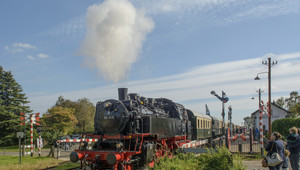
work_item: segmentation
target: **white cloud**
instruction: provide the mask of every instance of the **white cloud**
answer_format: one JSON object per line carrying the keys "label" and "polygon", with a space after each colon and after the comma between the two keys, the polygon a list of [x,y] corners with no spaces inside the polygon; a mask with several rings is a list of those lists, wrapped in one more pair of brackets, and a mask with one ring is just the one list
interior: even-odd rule
{"label": "white cloud", "polygon": [[23,43],[19,42],[20,43],[13,43],[13,44],[9,46],[6,46],[3,48],[13,54],[23,52],[26,50],[31,49],[36,49],[37,47],[27,43]]}
{"label": "white cloud", "polygon": [[12,44],[12,46],[17,47],[23,48],[26,49],[36,49],[36,46],[31,45],[27,43],[16,43]]}
{"label": "white cloud", "polygon": [[[221,109],[221,102],[209,93],[211,90],[215,90],[217,94],[220,94],[223,89],[230,99],[226,105],[226,109],[230,104],[233,108],[234,118],[233,122],[240,123],[244,117],[248,115],[257,109],[258,101],[250,98],[257,95],[256,91],[260,88],[265,91],[262,96],[262,100],[267,101],[267,77],[262,75],[260,81],[253,81],[256,74],[262,71],[266,71],[267,67],[260,64],[264,58],[265,57],[250,59],[201,66],[180,74],[170,76],[151,79],[133,81],[127,82],[125,86],[128,87],[130,92],[136,92],[147,97],[162,97],[169,98],[176,102],[182,103],[188,108],[202,112],[205,112],[205,104],[209,105],[212,115],[220,117]],[[278,64],[272,68],[272,98],[275,99],[287,95],[293,90],[300,91],[300,53],[289,54],[277,55]],[[66,98],[73,100],[85,97],[95,103],[99,101],[117,97],[117,88],[125,85],[121,84],[110,85],[91,89],[87,89],[57,94],[30,96],[29,99],[31,102],[32,109],[43,113],[54,104],[58,96],[62,95]]]}
{"label": "white cloud", "polygon": [[39,35],[42,36],[49,36],[53,37],[60,36],[64,36],[79,37],[83,37],[85,30],[85,15],[81,15],[70,19],[54,27],[40,33]]}
{"label": "white cloud", "polygon": [[41,53],[39,54],[38,55],[39,58],[44,58],[42,59],[47,58],[49,57],[47,54]]}
{"label": "white cloud", "polygon": [[192,19],[192,23],[193,22],[201,21],[199,22],[209,21],[204,23],[217,24],[224,24],[232,22],[236,22],[244,20],[254,19],[258,19],[276,16],[285,15],[293,13],[300,13],[300,4],[298,0],[274,0],[260,1],[238,0],[203,0],[199,1],[191,0],[147,0],[141,1],[137,0],[133,0],[133,2],[136,6],[145,8],[147,12],[151,15],[156,15],[160,17],[165,13],[177,13],[176,17],[178,16],[186,18],[185,20],[190,20],[196,16],[197,16],[197,20]]}
{"label": "white cloud", "polygon": [[27,58],[31,60],[32,60],[36,59],[31,55],[28,55]]}

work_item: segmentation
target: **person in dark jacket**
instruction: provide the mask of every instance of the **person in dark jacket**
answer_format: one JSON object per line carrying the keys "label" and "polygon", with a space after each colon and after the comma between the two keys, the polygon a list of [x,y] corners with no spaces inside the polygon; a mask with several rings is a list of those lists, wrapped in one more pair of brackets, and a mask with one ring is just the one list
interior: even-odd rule
{"label": "person in dark jacket", "polygon": [[290,156],[289,157],[291,166],[293,170],[300,170],[300,164],[299,166],[300,160],[299,162],[300,156],[300,138],[298,134],[298,129],[294,127],[290,129],[290,133],[289,137],[291,136],[294,138],[289,138],[291,139],[287,141],[287,147],[290,152]]}
{"label": "person in dark jacket", "polygon": [[[268,150],[268,155],[270,155],[270,156],[275,152],[277,152],[280,156],[282,159],[283,161],[284,159],[284,144],[282,140],[281,139],[282,136],[277,132],[274,132],[271,137],[271,141],[269,141],[265,149],[267,152]],[[282,163],[279,164],[275,166],[269,166],[269,169],[272,170],[280,170],[282,165]]]}

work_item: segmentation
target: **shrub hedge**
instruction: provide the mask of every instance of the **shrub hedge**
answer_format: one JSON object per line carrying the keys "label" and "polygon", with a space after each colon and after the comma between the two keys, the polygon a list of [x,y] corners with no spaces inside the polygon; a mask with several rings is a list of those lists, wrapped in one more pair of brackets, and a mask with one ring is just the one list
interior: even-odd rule
{"label": "shrub hedge", "polygon": [[300,128],[300,118],[286,118],[282,119],[279,119],[272,122],[272,131],[275,132],[279,132],[284,138],[288,136],[289,132],[289,129],[294,126],[298,128]]}
{"label": "shrub hedge", "polygon": [[155,165],[154,169],[175,170],[197,170],[232,170],[245,170],[246,168],[242,163],[241,159],[237,156],[233,156],[229,151],[227,148],[223,147],[217,149],[217,151],[209,151],[208,149],[208,153],[197,155],[190,153],[186,154],[180,153],[172,158],[172,159],[165,157],[159,160]]}

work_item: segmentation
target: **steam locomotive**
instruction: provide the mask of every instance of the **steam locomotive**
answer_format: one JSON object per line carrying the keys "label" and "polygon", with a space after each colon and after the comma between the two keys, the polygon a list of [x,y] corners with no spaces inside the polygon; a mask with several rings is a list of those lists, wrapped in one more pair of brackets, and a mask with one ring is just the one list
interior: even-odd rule
{"label": "steam locomotive", "polygon": [[94,144],[91,149],[87,149],[87,142],[82,142],[80,148],[71,153],[70,158],[72,162],[76,162],[81,159],[81,165],[87,165],[96,169],[123,169],[127,170],[140,168],[146,165],[153,167],[156,160],[160,157],[165,156],[172,157],[173,151],[183,145],[196,140],[207,139],[211,139],[222,136],[222,121],[218,120],[217,118],[195,112],[186,108],[182,105],[165,98],[148,98],[142,97],[135,93],[127,94],[128,88],[118,88],[119,100],[111,99],[97,103],[94,121],[94,127],[95,133],[88,136],[98,139]]}

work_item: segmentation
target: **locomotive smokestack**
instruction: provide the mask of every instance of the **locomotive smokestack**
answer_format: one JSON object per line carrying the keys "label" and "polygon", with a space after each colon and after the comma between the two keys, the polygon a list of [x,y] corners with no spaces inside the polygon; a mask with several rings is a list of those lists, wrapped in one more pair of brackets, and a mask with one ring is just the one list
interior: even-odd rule
{"label": "locomotive smokestack", "polygon": [[128,96],[127,98],[128,94],[128,88],[118,88],[118,92],[119,100],[128,100]]}

